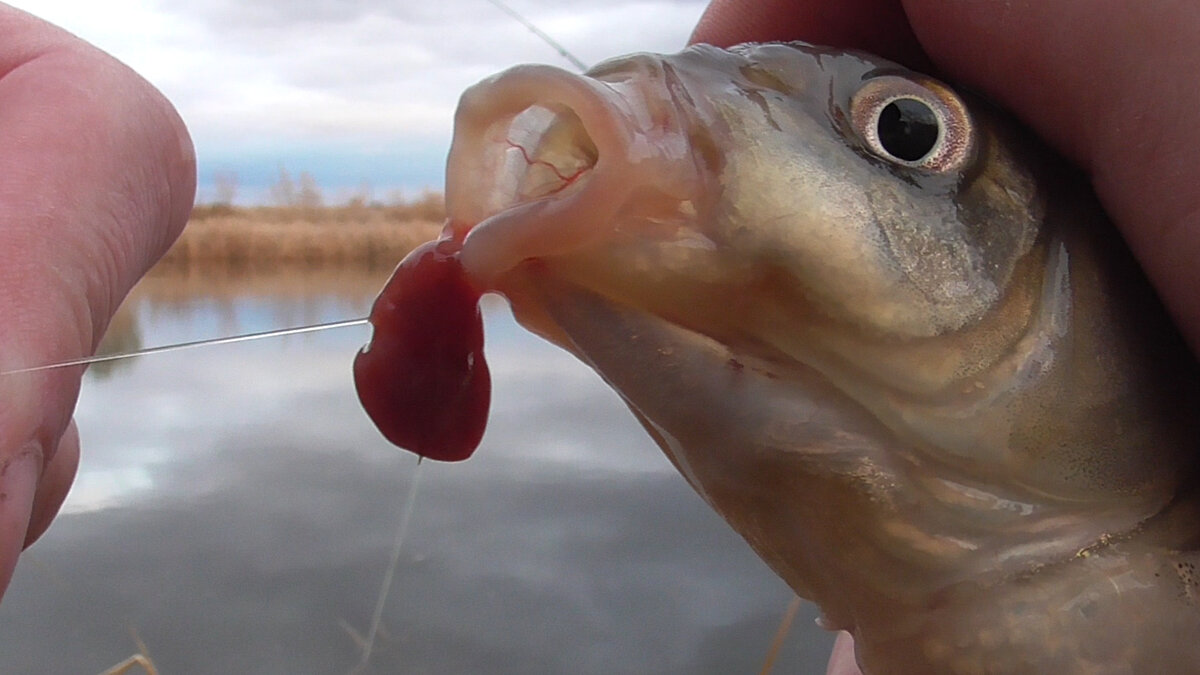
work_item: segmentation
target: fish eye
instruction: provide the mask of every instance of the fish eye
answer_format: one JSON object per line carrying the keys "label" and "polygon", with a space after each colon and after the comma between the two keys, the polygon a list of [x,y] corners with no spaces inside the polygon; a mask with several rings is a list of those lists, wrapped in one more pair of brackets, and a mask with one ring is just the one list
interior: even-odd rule
{"label": "fish eye", "polygon": [[893,75],[885,75],[868,80],[852,98],[850,108],[852,125],[869,150],[877,156],[897,164],[936,173],[958,170],[969,159],[973,145],[973,126],[965,106],[957,96],[942,84],[923,78],[919,80]]}
{"label": "fish eye", "polygon": [[876,132],[880,145],[884,151],[895,157],[907,162],[918,162],[927,156],[934,150],[941,135],[941,126],[934,112],[924,103],[916,99],[908,98],[898,98],[888,103],[880,111],[876,119]]}

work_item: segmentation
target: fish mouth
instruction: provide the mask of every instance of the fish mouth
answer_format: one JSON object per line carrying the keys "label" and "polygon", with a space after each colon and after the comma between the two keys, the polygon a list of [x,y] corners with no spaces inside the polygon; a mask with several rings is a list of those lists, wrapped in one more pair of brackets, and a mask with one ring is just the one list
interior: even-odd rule
{"label": "fish mouth", "polygon": [[641,224],[664,221],[663,215],[688,210],[700,189],[700,174],[692,154],[681,113],[672,96],[670,68],[654,55],[637,55],[579,76],[550,66],[519,66],[480,83],[465,92],[456,113],[454,139],[448,160],[446,202],[451,231],[465,238],[460,256],[464,267],[479,288],[507,293],[503,277],[528,261],[557,257],[606,244],[625,235],[638,222],[636,237],[654,236]]}

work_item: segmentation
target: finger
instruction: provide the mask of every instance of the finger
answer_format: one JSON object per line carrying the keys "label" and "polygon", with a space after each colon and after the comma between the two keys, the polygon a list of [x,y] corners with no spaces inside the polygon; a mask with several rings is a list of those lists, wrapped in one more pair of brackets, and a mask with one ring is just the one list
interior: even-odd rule
{"label": "finger", "polygon": [[115,60],[58,29],[7,7],[0,9],[0,101],[0,249],[5,265],[0,272],[0,308],[23,308],[27,328],[14,331],[28,343],[52,338],[50,328],[66,329],[72,339],[57,340],[59,349],[69,342],[80,342],[88,351],[127,290],[162,253],[185,223],[194,191],[194,159],[187,133],[172,107],[149,84]]}
{"label": "finger", "polygon": [[10,580],[28,528],[38,477],[41,467],[41,453],[38,447],[28,447],[10,455],[0,463],[0,589],[6,588]]}
{"label": "finger", "polygon": [[[108,56],[64,32],[19,11],[0,5],[0,317],[0,371],[90,355],[116,307],[132,285],[178,234],[190,209],[195,184],[194,161],[190,140],[174,109],[148,83]],[[55,456],[77,397],[81,370],[69,369],[0,377],[0,467],[9,467],[4,490],[10,497],[0,516],[0,582],[7,583],[18,547],[25,541],[33,511],[33,495],[44,462],[48,474],[36,517],[47,518],[57,507],[73,456],[60,461]],[[75,441],[63,445],[75,453]]]}
{"label": "finger", "polygon": [[78,467],[80,442],[76,425],[72,421],[60,441],[52,459],[43,467],[40,480],[36,489],[29,522],[24,541],[24,547],[29,547],[43,534],[59,511],[66,498]]}
{"label": "finger", "polygon": [[865,49],[915,68],[921,68],[925,63],[920,47],[910,29],[899,0],[715,0],[706,10],[689,41],[726,46],[749,41],[776,41],[799,40],[832,47]]}
{"label": "finger", "polygon": [[[195,183],[193,153],[184,126],[169,104],[146,82],[114,60],[64,32],[13,9],[0,6],[0,189],[0,311],[6,320],[0,326],[0,371],[91,354],[113,312],[130,287],[176,236],[188,214]],[[67,424],[78,389],[79,370],[4,377],[0,385],[0,461],[33,440],[50,459]]]}
{"label": "finger", "polygon": [[849,632],[839,631],[833,647],[825,675],[863,675],[856,662],[853,639]]}
{"label": "finger", "polygon": [[905,4],[919,38],[935,61],[957,81],[983,91],[1020,116],[1050,142],[1088,171],[1099,196],[1194,346],[1200,348],[1200,268],[1200,192],[1195,187],[1195,176],[1200,174],[1200,126],[1196,123],[1200,89],[1193,84],[1200,65],[1200,4],[1160,0],[1131,3],[1114,0],[1015,0],[1003,3],[936,0],[910,0]]}

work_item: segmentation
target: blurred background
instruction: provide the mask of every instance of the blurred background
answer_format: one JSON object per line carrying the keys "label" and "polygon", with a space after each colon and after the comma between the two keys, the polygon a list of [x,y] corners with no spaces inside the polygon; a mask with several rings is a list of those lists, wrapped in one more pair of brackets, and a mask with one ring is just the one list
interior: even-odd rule
{"label": "blurred background", "polygon": [[[349,369],[354,353],[370,336],[364,327],[198,349],[92,366],[76,414],[85,447],[79,477],[59,520],[23,558],[0,610],[0,673],[100,673],[143,648],[161,673],[758,673],[792,594],[685,484],[616,398],[587,368],[516,327],[501,300],[486,298],[487,347],[495,383],[491,424],[477,455],[463,464],[418,463],[380,438],[357,404]],[[456,98],[470,83],[518,62],[544,62],[571,68],[552,48],[487,0],[445,0],[439,3],[330,0],[247,2],[236,0],[42,0],[16,3],[115,54],[164,91],[188,122],[198,148],[200,204],[182,241],[127,299],[101,350],[113,352],[364,316],[391,269],[412,246],[435,235],[441,220],[442,173]],[[510,6],[588,63],[633,51],[677,51],[702,11],[702,2],[576,2],[521,0]],[[822,673],[832,638],[812,625],[813,609],[806,605],[789,635],[775,673]],[[366,665],[359,659],[406,498],[417,474],[421,483],[374,654]]]}
{"label": "blurred background", "polygon": [[[369,202],[440,189],[456,101],[464,88],[504,68],[524,62],[547,63],[569,69],[574,66],[489,0],[444,0],[424,4],[407,0],[106,0],[17,0],[16,5],[67,29],[124,61],[164,92],[188,123],[198,152],[201,204],[231,200],[239,205],[272,205],[271,189],[283,167],[294,176],[310,173],[330,204],[363,195]],[[587,64],[635,51],[674,52],[682,47],[706,4],[697,0],[659,1],[516,0],[509,6]]]}

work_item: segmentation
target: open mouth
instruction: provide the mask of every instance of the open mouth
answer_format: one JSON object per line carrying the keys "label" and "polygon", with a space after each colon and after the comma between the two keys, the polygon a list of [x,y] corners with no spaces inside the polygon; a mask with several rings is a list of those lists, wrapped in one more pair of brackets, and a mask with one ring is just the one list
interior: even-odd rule
{"label": "open mouth", "polygon": [[501,153],[496,162],[501,168],[494,174],[496,197],[508,196],[514,205],[556,195],[567,197],[568,189],[582,187],[598,160],[598,150],[575,111],[560,105],[535,105],[516,115],[507,125],[500,123],[488,135],[495,134],[491,151]]}
{"label": "open mouth", "polygon": [[627,70],[603,81],[547,66],[519,66],[465,91],[455,119],[455,135],[447,167],[447,213],[456,232],[468,231],[462,249],[463,266],[481,288],[496,290],[499,278],[524,261],[572,252],[611,239],[633,211],[667,202],[677,206],[695,191],[696,172],[669,98],[659,86],[661,68],[653,59],[631,59]]}

